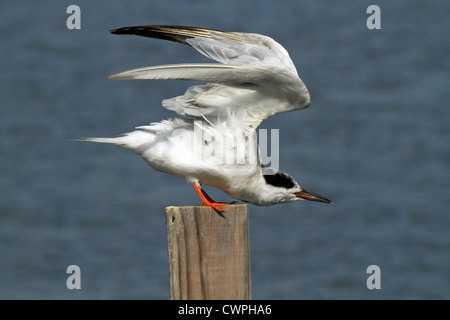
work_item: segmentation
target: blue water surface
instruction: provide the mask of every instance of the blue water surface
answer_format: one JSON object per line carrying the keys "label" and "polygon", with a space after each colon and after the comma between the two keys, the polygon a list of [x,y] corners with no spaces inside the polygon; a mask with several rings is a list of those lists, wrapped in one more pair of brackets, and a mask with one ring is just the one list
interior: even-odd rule
{"label": "blue water surface", "polygon": [[[249,206],[253,299],[450,299],[450,291],[449,100],[450,43],[448,39],[450,2],[437,0],[375,1],[381,10],[381,30],[369,30],[366,26],[368,1],[207,1],[97,1],[42,1],[1,1],[0,10],[0,299],[169,299],[169,277],[164,207],[172,205],[195,205],[201,203],[193,188],[181,180],[152,170],[146,163],[130,152],[109,146],[81,143],[72,140],[84,136],[113,136],[174,115],[161,107],[161,100],[182,94],[189,84],[178,81],[107,81],[105,77],[124,70],[158,64],[209,61],[189,47],[158,40],[108,34],[110,29],[140,24],[177,24],[265,34],[274,38],[288,50],[311,94],[312,107],[300,112],[278,115],[265,121],[261,127],[280,129],[280,168],[294,177],[303,187],[335,201],[334,205],[304,202],[265,207]],[[68,290],[66,268],[74,263],[82,269],[82,290]],[[68,30],[66,8],[73,3],[81,8],[81,30]],[[381,267],[381,289],[368,290],[366,283],[369,265]],[[232,200],[221,191],[207,188],[213,198],[223,202]]]}

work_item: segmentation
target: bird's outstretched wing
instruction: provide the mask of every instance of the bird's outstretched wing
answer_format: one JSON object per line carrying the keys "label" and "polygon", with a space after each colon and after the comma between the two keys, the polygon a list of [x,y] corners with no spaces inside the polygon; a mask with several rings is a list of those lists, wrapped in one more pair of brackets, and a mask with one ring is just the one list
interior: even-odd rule
{"label": "bird's outstretched wing", "polygon": [[229,32],[194,27],[157,25],[129,27],[112,30],[112,34],[129,34],[169,40],[189,45],[204,55],[222,64],[174,64],[141,68],[123,72],[108,78],[113,80],[128,79],[174,79],[207,82],[207,84],[190,87],[184,95],[162,101],[165,107],[180,114],[206,118],[212,123],[225,121],[228,126],[237,126],[255,129],[261,121],[274,114],[307,108],[311,102],[307,88],[298,76],[296,69],[285,49],[271,38],[263,35],[247,33]]}

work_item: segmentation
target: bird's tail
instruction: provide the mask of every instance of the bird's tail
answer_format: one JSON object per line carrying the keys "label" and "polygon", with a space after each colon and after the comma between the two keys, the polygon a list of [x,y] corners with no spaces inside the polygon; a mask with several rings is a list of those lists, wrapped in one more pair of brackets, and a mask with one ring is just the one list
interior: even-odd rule
{"label": "bird's tail", "polygon": [[121,144],[120,139],[122,137],[112,138],[99,138],[87,137],[83,137],[81,138],[73,140],[75,141],[90,142],[103,143],[108,144],[117,145],[119,146]]}
{"label": "bird's tail", "polygon": [[74,140],[76,141],[91,142],[109,144],[121,147],[131,151],[138,154],[142,154],[143,152],[154,139],[154,134],[152,133],[141,130],[137,130],[122,135],[117,137],[110,138],[85,137]]}

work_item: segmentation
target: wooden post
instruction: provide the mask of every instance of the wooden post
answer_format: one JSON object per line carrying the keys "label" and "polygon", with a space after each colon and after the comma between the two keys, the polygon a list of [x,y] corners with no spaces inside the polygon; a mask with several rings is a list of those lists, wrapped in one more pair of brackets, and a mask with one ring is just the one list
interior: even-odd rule
{"label": "wooden post", "polygon": [[248,206],[243,204],[225,206],[223,216],[219,215],[213,208],[202,206],[166,207],[166,213],[168,240],[168,247],[170,274],[170,295],[172,300],[213,300],[236,299],[251,299]]}

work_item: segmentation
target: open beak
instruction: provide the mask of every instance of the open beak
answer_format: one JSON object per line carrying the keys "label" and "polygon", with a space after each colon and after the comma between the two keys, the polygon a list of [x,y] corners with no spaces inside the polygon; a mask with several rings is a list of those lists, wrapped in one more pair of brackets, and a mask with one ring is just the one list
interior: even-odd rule
{"label": "open beak", "polygon": [[303,189],[302,191],[294,193],[294,195],[298,198],[305,200],[307,200],[321,202],[332,204],[334,203],[330,200],[326,198],[319,195],[315,194]]}

